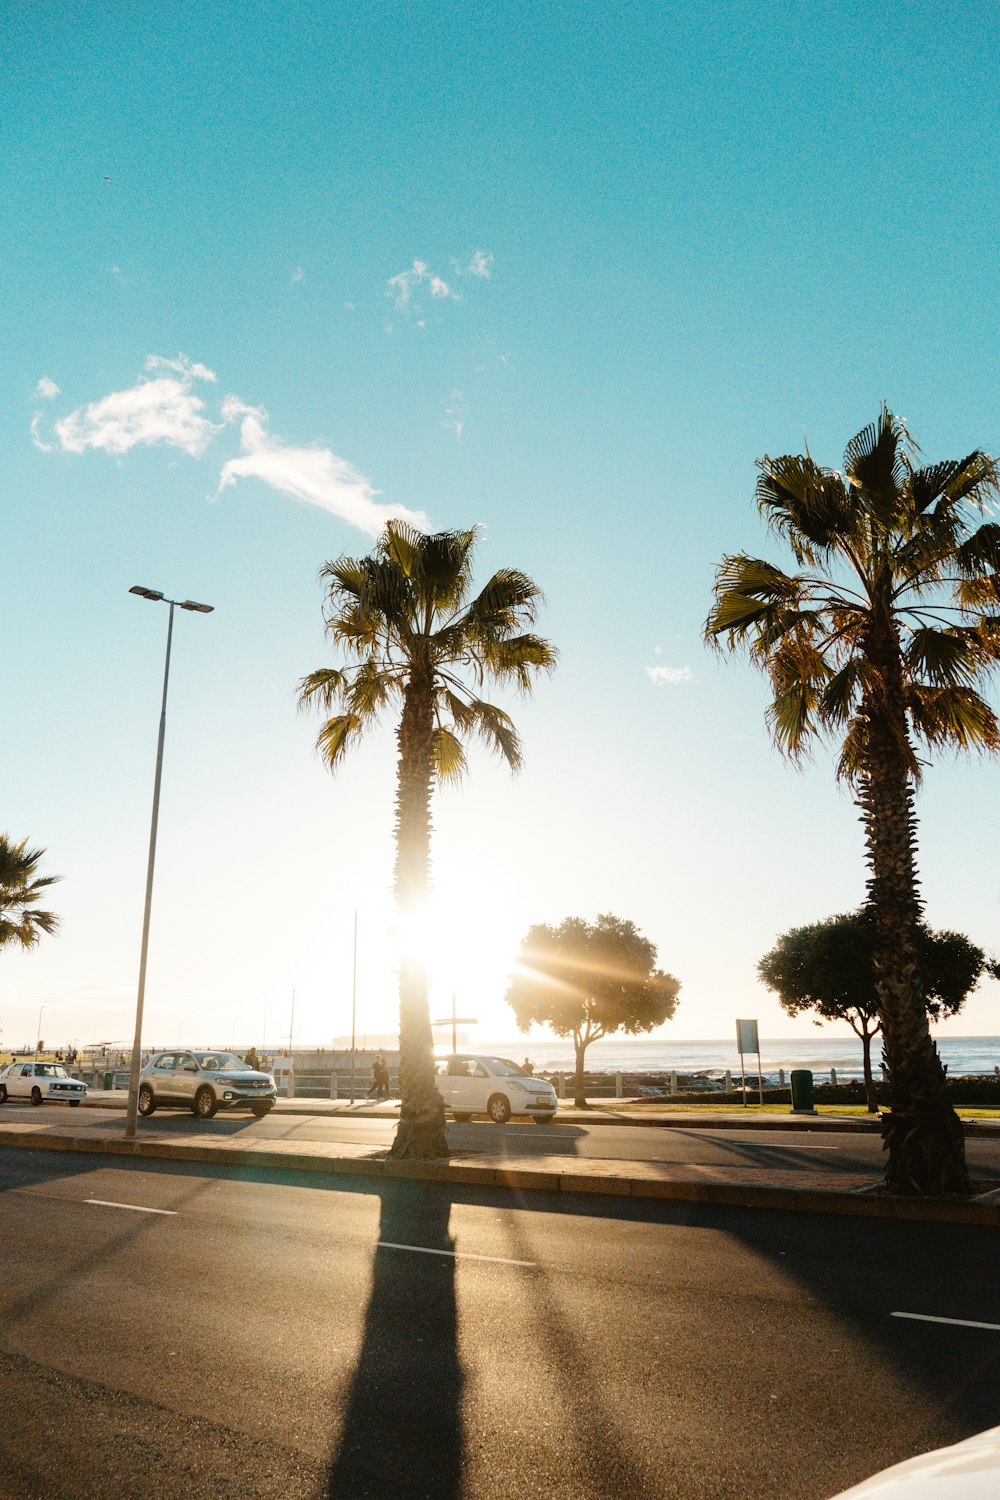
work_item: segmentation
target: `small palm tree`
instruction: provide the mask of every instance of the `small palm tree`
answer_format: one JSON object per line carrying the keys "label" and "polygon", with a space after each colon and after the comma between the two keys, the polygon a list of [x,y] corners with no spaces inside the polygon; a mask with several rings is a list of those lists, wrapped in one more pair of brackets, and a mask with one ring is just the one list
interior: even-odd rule
{"label": "small palm tree", "polygon": [[435,1084],[425,962],[417,943],[408,939],[420,925],[430,886],[430,807],[435,781],[458,781],[466,769],[465,739],[478,737],[516,772],[522,762],[519,738],[508,713],[477,695],[487,678],[529,692],[537,672],[555,665],[554,647],[525,627],[534,623],[541,592],[529,576],[512,569],[498,570],[478,595],[470,599],[476,529],[425,535],[396,520],[389,522],[372,554],[359,559],[344,556],[323,566],[319,577],[327,586],[326,633],[347,658],[347,666],[314,671],[300,682],[300,704],[317,706],[328,716],[316,744],[332,771],[388,706],[402,706],[397,730],[396,851],[394,886],[400,929],[400,1123],[391,1151],[398,1156],[438,1157],[445,1154],[444,1109]]}
{"label": "small palm tree", "polygon": [[0,834],[0,947],[17,944],[26,949],[36,945],[42,933],[52,934],[58,926],[58,918],[53,912],[37,909],[37,903],[46,889],[59,880],[58,876],[41,877],[36,874],[44,849],[29,849],[26,839],[15,843],[7,834]]}
{"label": "small palm tree", "polygon": [[869,904],[875,921],[878,1000],[892,1108],[883,1125],[888,1189],[903,1193],[969,1192],[961,1126],[945,1095],[944,1072],[930,1034],[919,960],[918,935],[922,909],[918,892],[914,793],[923,769],[915,748],[998,751],[998,718],[979,690],[1000,661],[1000,526],[981,517],[997,489],[997,462],[983,452],[916,468],[916,450],[902,421],[884,408],[878,420],[849,442],[842,472],[819,467],[808,454],[760,459],[757,498],[761,513],[795,554],[796,573],[742,553],[725,557],[717,572],[714,605],[705,627],[708,640],[748,650],[752,661],[769,676],[774,698],[767,713],[776,744],[794,760],[802,758],[816,735],[829,732],[841,742],[838,775],[854,786],[866,835]]}

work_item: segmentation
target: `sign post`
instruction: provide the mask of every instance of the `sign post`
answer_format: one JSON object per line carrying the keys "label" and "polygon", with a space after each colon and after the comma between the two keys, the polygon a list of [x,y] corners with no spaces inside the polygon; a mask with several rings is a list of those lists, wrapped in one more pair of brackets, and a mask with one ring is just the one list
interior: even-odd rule
{"label": "sign post", "polygon": [[746,1086],[744,1053],[757,1054],[758,1085],[759,1101],[763,1104],[762,1074],[758,1028],[756,1019],[736,1019],[737,1044],[740,1055],[743,1103],[746,1108]]}

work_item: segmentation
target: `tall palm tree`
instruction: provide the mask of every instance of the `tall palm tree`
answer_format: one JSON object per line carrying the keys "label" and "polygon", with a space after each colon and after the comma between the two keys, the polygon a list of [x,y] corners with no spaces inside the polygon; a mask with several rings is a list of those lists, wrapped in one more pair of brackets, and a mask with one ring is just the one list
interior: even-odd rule
{"label": "tall palm tree", "polygon": [[791,549],[799,571],[791,572],[742,553],[722,559],[705,637],[723,646],[744,647],[772,684],[769,724],[779,749],[796,761],[824,731],[841,740],[838,774],[854,787],[865,833],[869,869],[868,900],[875,922],[878,989],[891,1108],[883,1126],[887,1188],[898,1193],[969,1192],[961,1126],[944,1093],[944,1071],[931,1038],[918,959],[918,932],[922,909],[918,888],[914,794],[923,769],[916,750],[1000,750],[997,716],[979,691],[1000,661],[1000,526],[982,517],[998,486],[997,462],[983,452],[916,468],[917,451],[902,421],[884,408],[878,419],[848,443],[842,472],[819,467],[808,454],[760,459],[757,498],[761,514]]}
{"label": "tall palm tree", "polygon": [[46,889],[59,880],[58,876],[38,876],[36,872],[45,850],[28,848],[27,839],[16,842],[6,834],[0,834],[0,947],[16,944],[28,949],[37,943],[42,933],[52,934],[58,926],[58,918],[53,912],[37,909],[37,903]]}
{"label": "tall palm tree", "polygon": [[319,577],[326,585],[325,625],[329,639],[345,654],[347,666],[314,671],[300,682],[300,704],[317,706],[328,716],[316,744],[332,771],[388,706],[402,705],[397,731],[396,852],[394,887],[399,923],[400,1054],[401,1120],[391,1149],[396,1156],[445,1156],[444,1107],[435,1086],[425,960],[412,934],[419,928],[430,888],[430,805],[435,782],[459,780],[467,767],[464,740],[476,736],[516,771],[522,762],[520,741],[508,713],[477,695],[487,678],[529,692],[537,671],[553,667],[557,655],[549,643],[526,628],[534,623],[541,590],[526,574],[509,568],[496,572],[479,594],[470,599],[476,529],[425,535],[396,520],[389,521],[372,554],[359,559],[344,556],[323,566]]}

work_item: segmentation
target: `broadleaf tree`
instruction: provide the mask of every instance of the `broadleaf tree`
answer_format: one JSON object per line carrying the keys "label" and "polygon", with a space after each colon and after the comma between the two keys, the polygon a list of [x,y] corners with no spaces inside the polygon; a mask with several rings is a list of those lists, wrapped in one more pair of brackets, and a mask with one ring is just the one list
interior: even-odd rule
{"label": "broadleaf tree", "polygon": [[316,670],[299,682],[300,705],[319,709],[326,716],[316,744],[332,772],[387,711],[398,712],[394,891],[399,922],[400,1068],[401,1113],[392,1154],[430,1158],[446,1155],[444,1107],[436,1086],[427,990],[427,964],[419,940],[431,884],[431,801],[438,781],[459,782],[466,768],[466,743],[476,738],[515,771],[521,766],[521,743],[508,712],[479,696],[488,680],[527,694],[540,672],[553,668],[557,655],[551,644],[531,630],[541,598],[540,588],[522,571],[499,569],[475,596],[471,590],[476,529],[426,535],[398,520],[391,520],[371,553],[359,559],[343,556],[324,565],[319,576],[326,587],[325,624],[328,639],[344,659],[344,665]]}
{"label": "broadleaf tree", "polygon": [[838,774],[853,787],[865,832],[869,903],[875,924],[876,980],[891,1108],[883,1115],[887,1191],[904,1194],[969,1193],[962,1126],[946,1095],[944,1071],[930,1033],[919,947],[922,906],[918,888],[915,795],[925,755],[947,750],[1000,751],[998,717],[983,691],[1000,662],[1000,524],[986,516],[999,484],[996,460],[978,449],[961,458],[918,467],[915,448],[903,422],[884,407],[877,420],[848,442],[841,470],[821,467],[809,454],[760,459],[757,497],[759,512],[796,559],[792,572],[744,552],[724,557],[717,571],[714,603],[704,628],[709,642],[745,651],[770,680],[769,723],[777,748],[796,762],[825,734],[840,745]]}
{"label": "broadleaf tree", "polygon": [[[866,908],[786,931],[758,964],[759,978],[776,994],[783,1009],[791,1016],[814,1010],[820,1026],[825,1021],[845,1021],[862,1041],[863,1071],[868,1109],[873,1114],[877,1108],[871,1056],[872,1042],[881,1030],[875,970],[875,929],[870,910]],[[935,1022],[958,1013],[984,973],[997,976],[997,964],[965,935],[950,931],[933,931],[922,922],[918,930],[919,961],[929,1019]]]}
{"label": "broadleaf tree", "polygon": [[674,1016],[681,982],[657,968],[657,949],[630,921],[605,913],[592,924],[579,917],[568,917],[557,927],[541,923],[530,928],[521,946],[516,968],[506,995],[520,1029],[526,1032],[532,1024],[545,1024],[559,1037],[572,1037],[575,1055],[574,1099],[577,1107],[586,1108],[584,1077],[586,1049],[593,1042],[617,1032],[635,1034],[648,1031]]}

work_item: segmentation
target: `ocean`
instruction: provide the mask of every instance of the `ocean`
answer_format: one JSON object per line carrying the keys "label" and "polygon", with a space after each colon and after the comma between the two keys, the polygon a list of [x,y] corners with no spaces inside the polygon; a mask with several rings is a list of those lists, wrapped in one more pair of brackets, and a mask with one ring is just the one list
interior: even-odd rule
{"label": "ocean", "polygon": [[[587,1071],[598,1073],[695,1073],[719,1076],[726,1070],[739,1074],[740,1061],[734,1040],[683,1040],[613,1037],[591,1044],[586,1053]],[[839,1079],[862,1078],[862,1050],[859,1038],[818,1036],[814,1038],[774,1039],[761,1038],[761,1063],[764,1074],[776,1074],[778,1069],[808,1068],[818,1075],[835,1068]],[[990,1074],[1000,1065],[1000,1037],[936,1037],[938,1051],[951,1076]],[[513,1042],[474,1042],[474,1051],[507,1057],[519,1062],[527,1055],[539,1071],[573,1071],[574,1057],[571,1041],[555,1039],[536,1040],[520,1039]],[[876,1077],[881,1059],[881,1037],[874,1038],[872,1054]],[[747,1073],[756,1076],[756,1056],[746,1056]]]}

